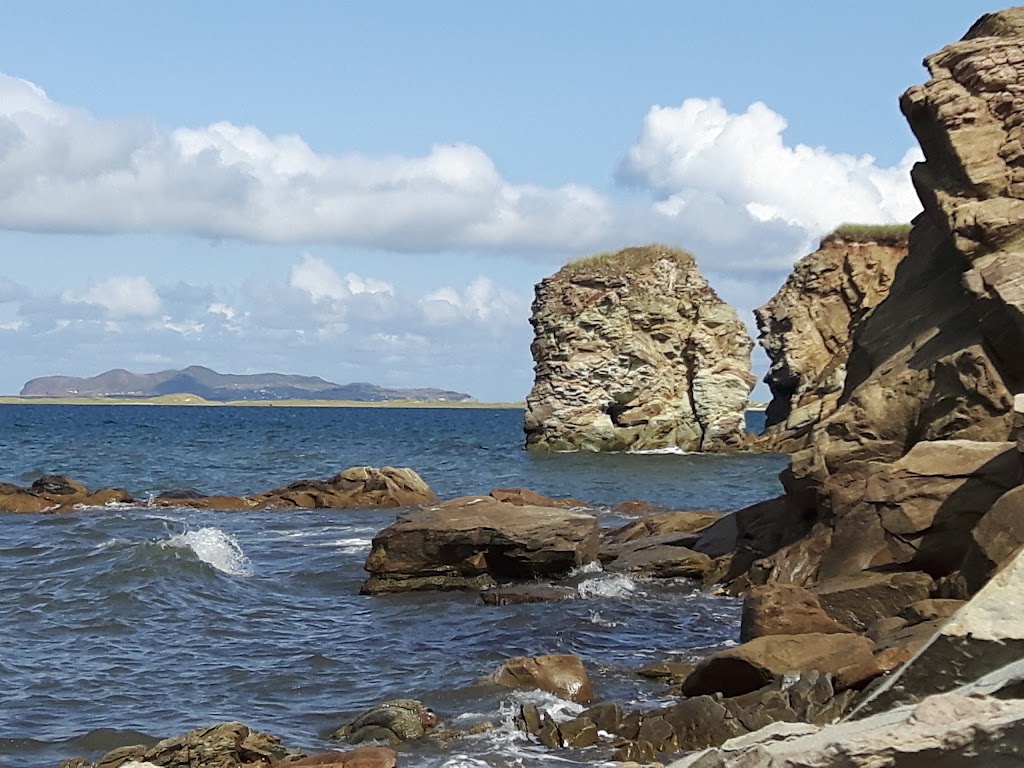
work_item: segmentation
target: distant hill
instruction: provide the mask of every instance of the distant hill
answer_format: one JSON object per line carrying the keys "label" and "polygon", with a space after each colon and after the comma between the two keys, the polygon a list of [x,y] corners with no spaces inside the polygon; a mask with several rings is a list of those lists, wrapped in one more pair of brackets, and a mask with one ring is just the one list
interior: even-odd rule
{"label": "distant hill", "polygon": [[191,366],[182,370],[170,370],[139,375],[122,369],[111,370],[93,377],[48,376],[32,379],[25,384],[19,395],[26,397],[95,397],[144,398],[189,393],[211,401],[314,399],[373,402],[393,400],[432,401],[468,401],[473,399],[470,394],[434,388],[386,388],[368,383],[353,383],[341,385],[316,377],[272,373],[252,374],[223,374],[201,366]]}

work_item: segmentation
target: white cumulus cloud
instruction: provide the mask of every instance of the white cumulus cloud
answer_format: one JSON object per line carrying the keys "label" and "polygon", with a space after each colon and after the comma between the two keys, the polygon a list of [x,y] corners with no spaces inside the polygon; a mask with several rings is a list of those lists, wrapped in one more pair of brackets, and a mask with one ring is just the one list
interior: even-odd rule
{"label": "white cumulus cloud", "polygon": [[526,297],[501,287],[489,278],[481,276],[474,279],[462,289],[446,286],[425,295],[417,302],[424,318],[430,325],[449,325],[468,321],[475,324],[506,324],[510,322],[523,321],[528,317],[529,302]]}
{"label": "white cumulus cloud", "polygon": [[358,154],[329,155],[316,152],[297,135],[268,136],[257,128],[224,121],[202,127],[165,130],[143,121],[101,120],[51,100],[41,88],[25,80],[0,74],[0,228],[45,232],[165,232],[279,243],[324,242],[418,251],[471,247],[508,247],[577,248],[581,239],[604,235],[606,201],[595,192],[575,185],[551,188],[506,183],[485,151],[471,144],[439,144],[424,156],[369,157]]}
{"label": "white cumulus cloud", "polygon": [[60,299],[66,304],[85,304],[101,308],[110,316],[115,318],[138,317],[152,317],[160,313],[162,305],[161,298],[148,279],[142,276],[117,276],[92,284],[82,292],[64,291]]}
{"label": "white cumulus cloud", "polygon": [[[693,98],[676,107],[653,106],[644,119],[640,136],[621,162],[616,178],[622,183],[649,189],[655,198],[655,210],[667,218],[682,217],[692,209],[700,210],[710,225],[719,227],[733,219],[755,229],[758,224],[778,223],[818,237],[845,221],[871,223],[908,222],[921,208],[908,177],[911,165],[922,156],[918,150],[910,150],[895,167],[880,167],[873,157],[833,153],[822,147],[785,143],[786,119],[758,101],[741,114],[730,114],[719,100]],[[699,227],[699,218],[688,221]]]}

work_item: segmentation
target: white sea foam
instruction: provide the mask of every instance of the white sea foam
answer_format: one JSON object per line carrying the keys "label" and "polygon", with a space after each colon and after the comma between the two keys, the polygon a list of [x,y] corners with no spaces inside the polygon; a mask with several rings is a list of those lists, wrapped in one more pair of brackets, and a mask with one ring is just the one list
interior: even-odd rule
{"label": "white sea foam", "polygon": [[214,527],[205,527],[197,530],[176,534],[166,542],[171,546],[191,549],[201,561],[226,574],[237,576],[251,576],[255,572],[252,564],[239,543],[234,537],[222,530]]}
{"label": "white sea foam", "polygon": [[372,546],[372,539],[368,538],[363,538],[353,537],[327,541],[316,544],[315,546],[336,548],[346,554],[358,554],[367,550]]}
{"label": "white sea foam", "polygon": [[615,598],[626,598],[631,596],[638,590],[635,581],[626,574],[611,574],[596,578],[584,580],[576,587],[581,598],[588,599]]}
{"label": "white sea foam", "polygon": [[682,449],[677,446],[667,446],[665,447],[650,449],[632,450],[625,452],[631,455],[695,455],[699,453],[695,451],[687,451]]}
{"label": "white sea foam", "polygon": [[581,575],[603,572],[603,566],[599,560],[594,560],[583,565],[572,569],[569,574],[569,578]]}
{"label": "white sea foam", "polygon": [[596,611],[590,611],[590,620],[592,624],[611,628],[614,627],[621,626],[621,622],[614,621],[603,618],[600,612]]}

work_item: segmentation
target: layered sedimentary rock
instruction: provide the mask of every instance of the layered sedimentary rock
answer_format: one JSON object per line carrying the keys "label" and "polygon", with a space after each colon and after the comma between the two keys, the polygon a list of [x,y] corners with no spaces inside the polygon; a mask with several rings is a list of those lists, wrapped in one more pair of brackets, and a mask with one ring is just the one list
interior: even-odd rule
{"label": "layered sedimentary rock", "polygon": [[788,452],[805,446],[811,427],[834,411],[844,387],[854,328],[887,296],[897,266],[907,253],[906,232],[891,228],[850,227],[848,232],[841,228],[821,242],[819,249],[798,261],[790,277],[771,300],[755,311],[761,342],[772,363],[764,379],[773,394],[766,413],[766,430],[758,440],[764,447]]}
{"label": "layered sedimentary rock", "polygon": [[[998,500],[1021,484],[1021,456],[1015,444],[1014,394],[1024,389],[1024,201],[1024,7],[984,16],[963,39],[925,60],[932,79],[905,92],[900,105],[923,149],[925,160],[914,167],[912,177],[924,210],[914,221],[907,254],[897,266],[887,297],[855,328],[844,388],[836,410],[809,431],[807,447],[795,453],[783,479],[790,505],[802,510],[797,538],[789,531],[776,539],[782,549],[756,563],[748,574],[751,581],[790,580],[804,584],[873,569],[924,571],[939,581],[939,597],[963,597],[975,590],[996,564],[978,549],[978,537],[997,559],[1021,543],[1016,532],[1003,542],[974,529]],[[1012,517],[1015,498],[1002,502],[1003,514]],[[972,583],[964,587],[963,565]]]}
{"label": "layered sedimentary rock", "polygon": [[526,581],[566,575],[571,569],[596,560],[599,540],[597,519],[590,515],[554,507],[518,506],[486,496],[460,498],[404,516],[374,537],[371,551],[364,566],[371,575],[362,588],[362,593],[371,594],[432,590],[480,589],[493,587],[499,582]]}
{"label": "layered sedimentary rock", "polygon": [[719,299],[698,270],[692,255],[657,244],[580,259],[538,284],[533,308],[535,383],[527,399],[525,427],[528,448],[555,450],[638,450],[674,447],[690,451],[712,451],[740,447],[744,441],[744,412],[754,379],[750,371],[751,340],[734,309]]}
{"label": "layered sedimentary rock", "polygon": [[155,498],[142,501],[136,500],[126,490],[110,488],[91,491],[76,480],[60,475],[45,475],[26,488],[0,482],[0,512],[17,513],[64,512],[83,507],[94,507],[112,504],[143,504],[147,506],[182,507],[222,510],[282,509],[355,509],[392,508],[430,504],[437,500],[436,494],[416,472],[408,468],[378,467],[350,467],[327,480],[301,480],[282,488],[273,489],[250,496],[207,495],[191,488],[168,491]]}

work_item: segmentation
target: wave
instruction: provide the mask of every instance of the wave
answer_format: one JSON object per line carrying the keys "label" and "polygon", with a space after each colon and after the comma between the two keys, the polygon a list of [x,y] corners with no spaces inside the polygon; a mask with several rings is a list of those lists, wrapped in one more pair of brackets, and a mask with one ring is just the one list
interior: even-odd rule
{"label": "wave", "polygon": [[628,598],[636,593],[637,589],[636,583],[629,575],[619,574],[612,574],[582,581],[577,587],[577,591],[582,599]]}
{"label": "wave", "polygon": [[217,570],[230,575],[248,577],[254,575],[254,567],[235,537],[216,527],[205,527],[197,530],[175,534],[169,539],[158,544],[162,546],[191,550],[198,559]]}

